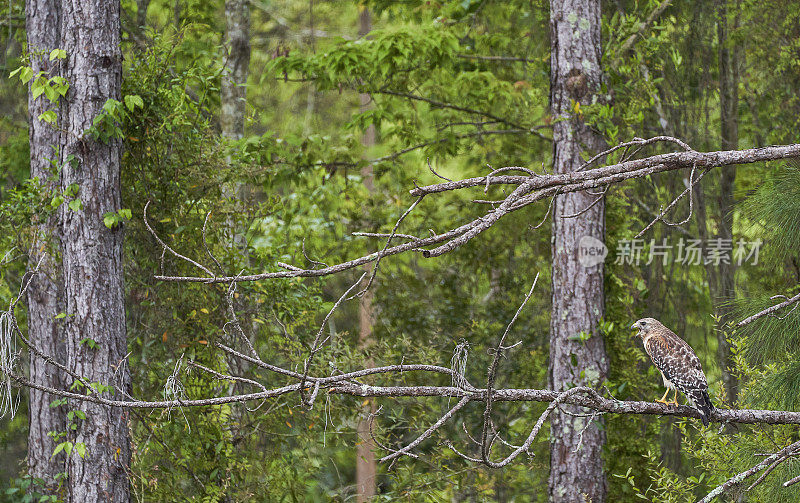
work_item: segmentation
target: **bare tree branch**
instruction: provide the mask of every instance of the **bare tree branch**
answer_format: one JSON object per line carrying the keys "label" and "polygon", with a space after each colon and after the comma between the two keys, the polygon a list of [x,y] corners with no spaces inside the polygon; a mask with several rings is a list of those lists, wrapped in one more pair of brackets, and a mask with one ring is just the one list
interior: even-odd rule
{"label": "bare tree branch", "polygon": [[767,467],[779,459],[786,457],[796,452],[800,447],[800,441],[791,444],[765,459],[756,465],[730,478],[715,488],[697,503],[709,503],[714,499],[754,474]]}
{"label": "bare tree branch", "polygon": [[532,295],[538,281],[539,275],[538,272],[528,293],[519,307],[503,333],[499,339],[495,348],[493,360],[489,366],[487,374],[487,383],[486,404],[483,416],[483,425],[481,439],[481,457],[484,463],[489,464],[490,444],[488,437],[491,423],[493,390],[498,365],[502,352],[506,349],[503,345],[510,330],[524,307]]}
{"label": "bare tree branch", "polygon": [[800,301],[800,293],[778,304],[774,305],[746,318],[743,320],[737,323],[736,328],[741,327],[749,324],[758,319],[768,315],[771,315],[777,311],[784,308],[797,303]]}
{"label": "bare tree branch", "polygon": [[663,12],[671,3],[671,0],[663,0],[643,22],[638,23],[636,31],[628,37],[617,52],[617,55],[611,65],[611,67],[616,67],[619,63],[623,56],[633,45],[642,34]]}
{"label": "bare tree branch", "polygon": [[406,446],[390,454],[385,456],[378,461],[383,462],[391,460],[408,453],[423,441],[429,437],[448,420],[459,410],[463,408],[470,400],[469,396],[465,396],[452,408],[417,438]]}
{"label": "bare tree branch", "polygon": [[[302,277],[318,277],[337,273],[388,256],[433,245],[440,245],[433,249],[422,252],[425,257],[436,257],[457,248],[492,226],[505,215],[532,203],[555,194],[586,190],[666,171],[688,168],[708,168],[800,157],[800,143],[751,149],[707,152],[688,151],[664,154],[619,163],[589,170],[550,175],[520,176],[506,175],[481,177],[414,188],[410,193],[418,197],[428,194],[499,183],[520,185],[499,206],[482,217],[444,233],[394,246],[350,261],[319,269],[295,269],[234,277],[193,277],[156,275],[156,279],[167,281],[202,282],[213,283],[237,281],[255,281],[273,278]],[[186,259],[205,271],[209,270],[191,260]]]}
{"label": "bare tree branch", "polygon": [[[76,400],[91,402],[114,407],[148,409],[156,409],[180,406],[185,407],[196,407],[253,401],[299,392],[299,383],[271,389],[263,392],[208,398],[204,399],[148,401],[140,400],[111,400],[98,395],[88,395],[42,386],[18,375],[12,374],[10,378],[20,385]],[[458,398],[469,397],[470,401],[485,401],[486,390],[478,389],[473,391],[449,386],[372,386],[363,384],[343,382],[355,373],[325,378],[307,378],[308,382],[318,382],[320,387],[326,389],[328,393],[364,397],[427,397]],[[561,399],[561,403],[579,406],[605,413],[668,416],[700,419],[701,415],[696,409],[686,406],[669,406],[654,402],[612,400],[596,395],[586,396],[568,396]],[[748,424],[800,424],[800,412],[747,409],[714,409],[709,420],[714,422]],[[492,400],[496,402],[553,402],[563,393],[550,390],[530,389],[500,389],[494,391]],[[381,372],[370,372],[377,369],[363,369],[364,375]],[[401,367],[405,370],[406,365],[397,365]]]}
{"label": "bare tree branch", "polygon": [[528,129],[534,134],[537,128],[525,128],[518,124],[503,118],[499,117],[488,112],[476,110],[449,103],[444,102],[421,96],[415,95],[410,93],[394,91],[386,89],[381,89],[374,91],[369,91],[370,94],[382,94],[406,98],[427,103],[436,108],[445,108],[454,110],[483,116],[518,129]]}
{"label": "bare tree branch", "polygon": [[[589,180],[597,180],[612,175],[629,175],[620,177],[617,181],[643,177],[651,174],[688,168],[708,168],[800,157],[800,143],[791,145],[773,146],[750,149],[706,152],[688,151],[655,155],[641,159],[630,160],[589,170],[542,176],[538,178],[538,182],[530,186],[533,190],[560,185],[567,185]],[[436,184],[412,189],[409,194],[415,196],[485,185],[487,177],[477,177],[453,182]],[[529,178],[522,176],[500,177],[492,180],[490,184],[522,184]]]}

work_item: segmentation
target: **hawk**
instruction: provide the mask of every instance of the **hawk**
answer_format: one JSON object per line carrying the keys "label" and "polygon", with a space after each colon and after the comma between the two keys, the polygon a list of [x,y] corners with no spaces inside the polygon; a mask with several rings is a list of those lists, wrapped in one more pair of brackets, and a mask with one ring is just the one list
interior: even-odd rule
{"label": "hawk", "polygon": [[[642,338],[644,348],[657,369],[661,372],[664,384],[667,388],[663,396],[655,402],[678,405],[676,392],[681,391],[698,411],[702,416],[703,425],[708,426],[710,414],[714,407],[709,398],[707,380],[702,370],[700,361],[692,349],[687,343],[657,320],[652,318],[643,318],[634,323],[631,328],[638,329],[637,336]],[[665,400],[671,388],[676,391],[671,401]]]}

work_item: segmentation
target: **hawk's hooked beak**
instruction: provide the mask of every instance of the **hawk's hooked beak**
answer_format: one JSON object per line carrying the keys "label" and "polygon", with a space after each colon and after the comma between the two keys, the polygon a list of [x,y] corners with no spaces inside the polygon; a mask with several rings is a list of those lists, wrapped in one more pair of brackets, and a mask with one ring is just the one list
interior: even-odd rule
{"label": "hawk's hooked beak", "polygon": [[639,325],[638,322],[635,322],[635,323],[631,325],[631,329],[639,329]]}

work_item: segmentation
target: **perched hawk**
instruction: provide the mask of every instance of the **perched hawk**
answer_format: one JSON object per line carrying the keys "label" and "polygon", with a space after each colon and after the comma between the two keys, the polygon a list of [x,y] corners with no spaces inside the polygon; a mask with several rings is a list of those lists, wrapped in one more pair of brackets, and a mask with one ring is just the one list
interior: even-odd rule
{"label": "perched hawk", "polygon": [[[677,398],[677,391],[681,391],[701,414],[703,424],[707,426],[713,406],[709,398],[707,381],[698,358],[692,349],[687,343],[657,320],[650,318],[642,318],[632,325],[631,329],[638,329],[637,336],[642,338],[644,348],[656,367],[662,374],[663,381],[667,389],[661,399],[656,401],[660,403],[678,405]],[[670,402],[665,401],[670,389],[675,389],[675,395]]]}

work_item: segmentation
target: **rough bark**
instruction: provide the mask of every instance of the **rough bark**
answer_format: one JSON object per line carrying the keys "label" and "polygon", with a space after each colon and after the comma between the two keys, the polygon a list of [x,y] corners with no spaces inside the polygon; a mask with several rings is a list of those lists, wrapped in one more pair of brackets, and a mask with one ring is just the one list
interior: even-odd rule
{"label": "rough bark", "polygon": [[[248,0],[225,0],[225,13],[226,27],[224,37],[224,69],[221,80],[220,94],[221,108],[220,120],[222,136],[233,141],[240,140],[244,134],[246,106],[246,88],[251,51],[249,36],[250,16]],[[243,198],[244,184],[237,182],[228,182],[222,188],[223,197],[234,200]],[[235,218],[231,215],[227,220],[227,225],[237,248],[244,251],[246,247],[246,240],[243,234],[237,232]]]}
{"label": "rough bark", "polygon": [[[57,220],[54,216],[35,225],[35,235],[30,254],[30,265],[32,269],[41,261],[39,274],[33,278],[27,292],[28,318],[28,335],[32,343],[59,362],[65,362],[65,343],[55,316],[63,310],[58,253]],[[64,456],[51,457],[55,445],[48,432],[66,432],[66,412],[64,407],[49,407],[56,396],[30,388],[29,404],[28,467],[31,477],[42,479],[49,492],[56,488],[55,475],[63,470]],[[29,0],[26,4],[26,29],[30,63],[35,75],[42,70],[51,77],[59,74],[60,61],[49,61],[49,51],[59,47],[60,29],[60,0]],[[59,136],[57,129],[38,119],[39,115],[49,109],[59,110],[42,96],[34,99],[29,91],[28,97],[30,160],[30,177],[39,179],[49,190],[59,185],[55,167],[59,164],[58,154]],[[41,359],[32,355],[30,363],[30,380],[49,387],[62,389],[64,385],[62,375]]]}
{"label": "rough bark", "polygon": [[226,30],[224,39],[225,55],[225,62],[220,91],[221,95],[221,127],[223,136],[235,140],[242,139],[244,132],[244,121],[246,109],[246,88],[251,50],[249,36],[250,17],[248,0],[226,0],[225,7]]}
{"label": "rough bark", "polygon": [[[602,241],[604,237],[604,201],[599,202],[577,217],[563,218],[582,211],[594,203],[598,196],[582,191],[557,196],[554,201],[552,227],[552,302],[549,377],[551,389],[559,391],[578,385],[597,386],[608,374],[608,364],[602,335],[597,331],[598,323],[604,312],[603,264],[586,267],[578,262],[580,238],[589,237]],[[596,153],[603,150],[604,140],[585,125],[573,105],[577,102],[586,105],[597,100],[601,82],[600,1],[553,0],[550,7],[551,51],[551,106],[554,119],[554,173],[559,174],[572,172],[583,163],[582,152]],[[605,502],[606,486],[603,470],[602,453],[605,437],[600,418],[576,417],[558,412],[553,414],[551,429],[549,492],[551,502]],[[568,412],[587,412],[579,408],[568,407]]]}
{"label": "rough bark", "polygon": [[[110,229],[103,224],[103,214],[121,209],[120,184],[121,141],[117,139],[94,140],[87,132],[109,98],[120,100],[122,57],[120,46],[120,2],[111,0],[62,0],[62,46],[67,54],[65,75],[70,85],[61,126],[64,130],[61,152],[65,159],[74,156],[74,161],[63,164],[62,185],[77,184],[83,207],[79,212],[62,208],[62,251],[67,318],[66,325],[68,368],[90,382],[113,386],[113,391],[102,392],[102,396],[119,397],[131,387],[127,361],[122,262],[123,234],[121,226]],[[129,483],[127,477],[131,456],[127,411],[83,401],[73,401],[72,406],[84,412],[86,419],[80,422],[72,440],[77,445],[83,443],[87,452],[82,460],[74,450],[67,464],[68,481],[67,502],[104,501],[129,502]],[[97,344],[86,343],[87,338]]]}
{"label": "rough bark", "polygon": [[[356,471],[356,502],[361,503],[369,501],[377,492],[376,482],[377,470],[375,455],[376,446],[370,433],[370,426],[369,415],[375,411],[375,399],[369,398],[362,404],[362,415],[357,424]],[[369,289],[360,299],[359,306],[359,345],[362,349],[367,347],[372,343],[374,319],[374,291]],[[368,164],[362,170],[363,182],[370,195],[374,195],[375,189],[373,167]],[[370,12],[365,6],[360,13],[360,22],[359,33],[362,37],[367,35],[371,29],[371,19]],[[376,135],[375,126],[370,125],[365,132],[361,142],[366,150],[375,145]],[[360,94],[360,108],[363,112],[368,108],[370,99],[369,94]],[[373,361],[366,361],[366,367],[373,367]],[[373,283],[372,289],[376,288],[377,283]]]}

